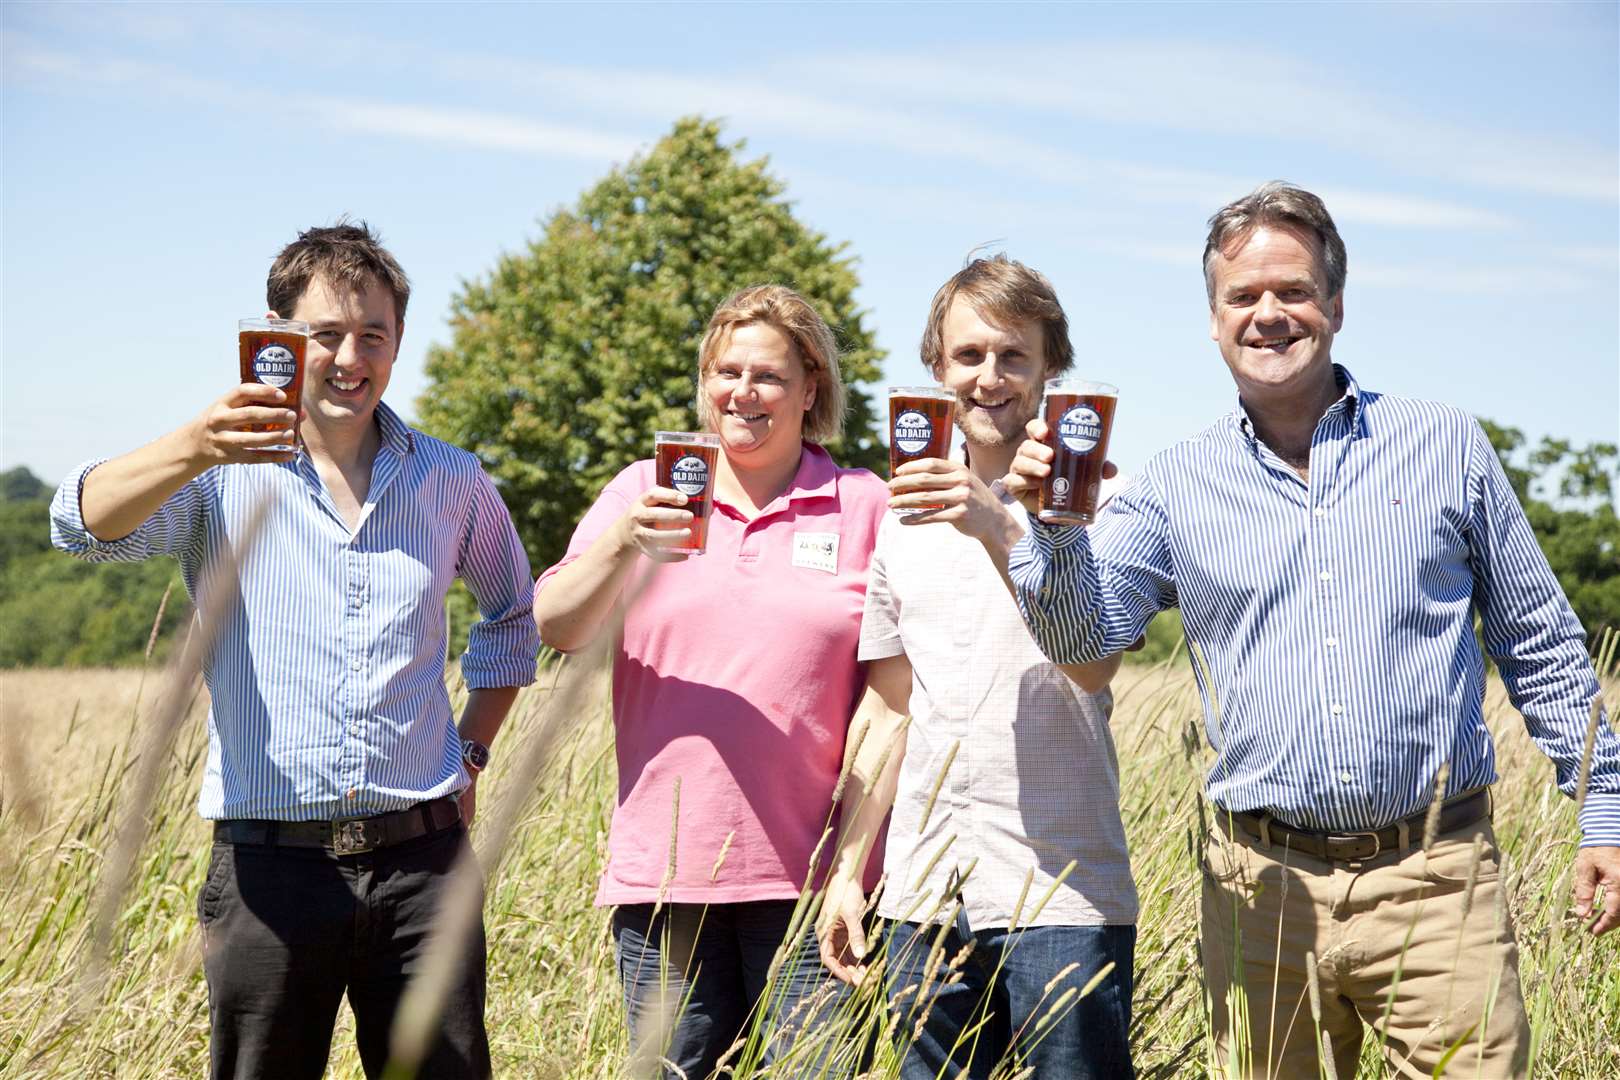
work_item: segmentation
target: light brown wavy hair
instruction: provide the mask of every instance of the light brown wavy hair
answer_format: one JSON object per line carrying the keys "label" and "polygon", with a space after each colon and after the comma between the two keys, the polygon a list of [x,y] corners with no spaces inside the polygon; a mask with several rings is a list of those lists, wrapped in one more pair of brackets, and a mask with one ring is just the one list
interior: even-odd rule
{"label": "light brown wavy hair", "polygon": [[[759,323],[773,327],[790,339],[808,378],[816,387],[815,399],[804,415],[802,439],[819,444],[835,438],[842,432],[846,411],[846,391],[841,379],[836,339],[825,321],[801,294],[783,285],[755,285],[740,290],[721,303],[712,316],[699,346],[699,382],[711,372],[736,328]],[[697,404],[700,422],[708,431],[716,428],[706,395],[699,392]]]}

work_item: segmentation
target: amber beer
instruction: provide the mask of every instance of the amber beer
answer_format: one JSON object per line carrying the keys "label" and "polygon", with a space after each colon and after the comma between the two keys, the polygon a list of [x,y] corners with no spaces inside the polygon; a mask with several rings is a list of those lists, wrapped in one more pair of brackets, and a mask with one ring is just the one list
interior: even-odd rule
{"label": "amber beer", "polygon": [[1041,415],[1048,428],[1047,444],[1055,450],[1051,471],[1041,487],[1038,515],[1040,521],[1069,524],[1090,524],[1096,519],[1099,491],[1119,389],[1109,384],[1059,377],[1046,382]]}
{"label": "amber beer", "polygon": [[712,506],[712,497],[720,439],[714,434],[659,431],[655,433],[656,486],[676,489],[689,498],[685,508],[694,515],[689,525],[690,537],[686,544],[670,547],[670,551],[702,554],[706,549],[707,529]]}
{"label": "amber beer", "polygon": [[[293,445],[277,445],[261,448],[271,452],[289,452],[297,449],[304,370],[310,326],[306,321],[266,318],[239,319],[240,378],[242,383],[262,383],[282,389],[288,397],[287,405],[295,412]],[[282,425],[261,425],[248,426],[249,431],[278,431]]]}
{"label": "amber beer", "polygon": [[[906,461],[924,458],[948,458],[956,399],[953,393],[937,386],[889,388],[891,478]],[[910,507],[907,511],[937,509],[939,505]]]}

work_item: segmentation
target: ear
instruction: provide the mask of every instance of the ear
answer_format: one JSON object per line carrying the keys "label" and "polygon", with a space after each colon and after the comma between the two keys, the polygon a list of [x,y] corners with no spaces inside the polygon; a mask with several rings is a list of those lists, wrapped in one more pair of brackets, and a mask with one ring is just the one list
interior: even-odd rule
{"label": "ear", "polygon": [[1342,328],[1344,316],[1344,304],[1343,289],[1332,301],[1330,313],[1332,322],[1332,328],[1335,333],[1339,332]]}
{"label": "ear", "polygon": [[814,378],[807,379],[806,388],[803,406],[803,410],[807,412],[812,408],[816,399],[819,384]]}
{"label": "ear", "polygon": [[276,319],[281,318],[275,310],[267,311],[265,318],[270,319]]}
{"label": "ear", "polygon": [[1212,303],[1210,313],[1210,337],[1212,341],[1220,342],[1220,330],[1217,312]]}

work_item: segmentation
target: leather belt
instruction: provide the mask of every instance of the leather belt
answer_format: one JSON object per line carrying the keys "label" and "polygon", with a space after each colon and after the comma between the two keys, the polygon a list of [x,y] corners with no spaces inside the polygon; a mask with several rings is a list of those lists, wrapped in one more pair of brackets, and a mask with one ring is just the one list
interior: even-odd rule
{"label": "leather belt", "polygon": [[[1330,861],[1359,862],[1369,860],[1383,853],[1401,851],[1415,840],[1418,845],[1422,844],[1428,814],[1426,810],[1377,831],[1343,833],[1300,829],[1263,813],[1228,812],[1217,806],[1214,811],[1217,822],[1227,822],[1247,840],[1252,839]],[[1454,797],[1443,804],[1439,816],[1438,833],[1448,833],[1488,817],[1492,811],[1488,788],[1480,788]]]}
{"label": "leather belt", "polygon": [[367,817],[325,821],[284,821],[249,819],[233,819],[217,821],[214,828],[214,841],[224,843],[328,849],[339,855],[359,854],[441,832],[461,822],[460,801],[453,795],[420,803],[404,810]]}

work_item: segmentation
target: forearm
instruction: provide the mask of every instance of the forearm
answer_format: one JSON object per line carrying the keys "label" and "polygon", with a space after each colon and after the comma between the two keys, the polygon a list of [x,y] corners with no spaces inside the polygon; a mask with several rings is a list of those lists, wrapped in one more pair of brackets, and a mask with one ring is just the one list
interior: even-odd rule
{"label": "forearm", "polygon": [[492,746],[519,692],[519,687],[496,687],[471,690],[458,729],[461,738],[474,740],[488,746]]}
{"label": "forearm", "polygon": [[1064,674],[1084,691],[1091,694],[1099,693],[1108,687],[1121,666],[1123,653],[1115,653],[1100,660],[1087,663],[1058,665]]}
{"label": "forearm", "polygon": [[210,463],[197,454],[194,425],[187,425],[137,450],[101,464],[87,474],[80,491],[80,509],[85,527],[96,539],[106,542],[127,537],[156,513],[169,498],[207,469]]}
{"label": "forearm", "polygon": [[638,551],[628,538],[626,529],[617,526],[604,533],[578,558],[553,574],[534,594],[534,616],[542,642],[560,651],[569,652],[586,646],[601,632],[638,561]]}
{"label": "forearm", "polygon": [[[879,833],[894,803],[906,740],[906,717],[889,715],[885,710],[883,716],[870,718],[863,740],[845,783],[842,804],[845,810],[834,865],[837,874],[859,880]],[[862,718],[857,717],[851,731],[860,731]]]}

